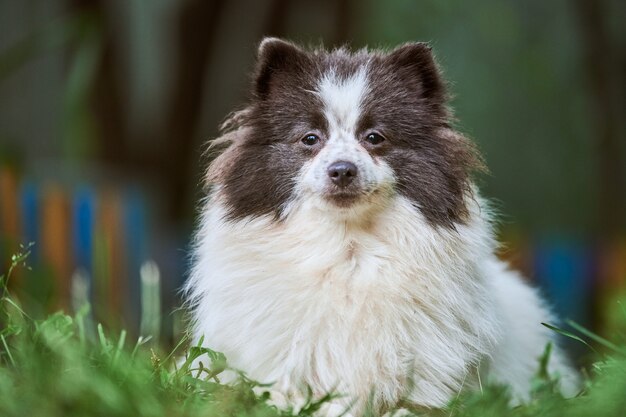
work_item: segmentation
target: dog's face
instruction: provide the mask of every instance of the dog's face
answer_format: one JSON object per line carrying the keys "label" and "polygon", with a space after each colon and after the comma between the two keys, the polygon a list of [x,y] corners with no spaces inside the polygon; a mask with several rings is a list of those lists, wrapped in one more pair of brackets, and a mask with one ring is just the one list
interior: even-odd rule
{"label": "dog's face", "polygon": [[276,39],[267,39],[260,44],[252,103],[240,116],[240,128],[245,133],[228,151],[228,164],[215,180],[221,187],[232,219],[272,214],[278,218],[288,214],[289,208],[299,201],[306,200],[329,212],[343,216],[362,215],[360,208],[379,207],[399,195],[409,199],[431,224],[451,227],[464,219],[466,212],[464,201],[468,190],[470,171],[478,165],[475,153],[467,140],[450,129],[444,87],[429,48],[421,43],[406,44],[389,53],[360,51],[353,53],[343,49],[332,51],[305,51],[290,43]]}

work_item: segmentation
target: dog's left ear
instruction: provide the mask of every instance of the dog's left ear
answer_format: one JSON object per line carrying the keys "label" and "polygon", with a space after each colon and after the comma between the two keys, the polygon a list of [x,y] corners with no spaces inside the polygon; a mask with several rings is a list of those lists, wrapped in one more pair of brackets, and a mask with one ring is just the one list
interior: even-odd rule
{"label": "dog's left ear", "polygon": [[257,97],[262,100],[268,96],[273,86],[276,76],[282,73],[295,72],[307,65],[309,58],[306,52],[289,42],[276,38],[269,37],[264,39],[259,45],[255,75],[255,92]]}
{"label": "dog's left ear", "polygon": [[417,82],[420,89],[420,93],[424,98],[432,100],[438,103],[443,103],[445,100],[445,86],[431,51],[432,48],[427,44],[422,42],[413,42],[402,45],[390,52],[386,58],[399,74]]}

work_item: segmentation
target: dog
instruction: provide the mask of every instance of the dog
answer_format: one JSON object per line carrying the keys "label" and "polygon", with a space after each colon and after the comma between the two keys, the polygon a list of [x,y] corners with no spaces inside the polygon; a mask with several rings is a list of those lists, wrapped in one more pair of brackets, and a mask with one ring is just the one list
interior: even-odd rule
{"label": "dog", "polygon": [[[207,171],[208,192],[202,206],[193,252],[193,267],[184,290],[191,307],[193,339],[225,354],[231,366],[260,381],[273,383],[272,398],[278,403],[296,403],[310,393],[318,397],[332,391],[343,395],[327,405],[320,415],[359,414],[367,407],[382,414],[403,402],[426,408],[442,407],[461,392],[487,380],[508,385],[515,401],[526,401],[545,346],[552,341],[551,331],[540,324],[554,319],[537,291],[494,255],[493,212],[474,186],[474,175],[485,168],[474,144],[453,128],[444,79],[427,43],[407,43],[389,51],[306,49],[284,40],[266,37],[260,44],[249,105],[229,117],[211,148],[220,150]],[[577,373],[557,346],[549,359],[549,370],[560,377],[561,390],[571,394],[577,389]]]}

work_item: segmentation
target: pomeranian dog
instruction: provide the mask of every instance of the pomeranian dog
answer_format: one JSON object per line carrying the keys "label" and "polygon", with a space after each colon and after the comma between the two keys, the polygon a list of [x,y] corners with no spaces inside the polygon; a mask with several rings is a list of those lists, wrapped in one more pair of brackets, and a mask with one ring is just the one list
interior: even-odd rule
{"label": "pomeranian dog", "polygon": [[[207,171],[208,194],[203,204],[186,294],[192,306],[193,338],[226,355],[230,365],[256,380],[273,383],[273,400],[297,404],[309,392],[318,397],[330,391],[344,395],[326,406],[321,415],[338,415],[348,408],[353,415],[369,408],[382,413],[406,402],[421,407],[441,407],[464,390],[487,380],[508,385],[515,401],[527,399],[542,354],[552,335],[541,323],[552,318],[539,294],[496,257],[490,211],[472,182],[473,174],[482,169],[481,159],[472,143],[452,127],[445,86],[429,45],[409,42],[391,51],[309,50],[276,38],[266,38],[260,45],[249,105],[226,120],[222,136],[211,144],[222,149]],[[553,349],[548,369],[560,378],[561,389],[567,394],[576,391],[577,375],[558,348]]]}

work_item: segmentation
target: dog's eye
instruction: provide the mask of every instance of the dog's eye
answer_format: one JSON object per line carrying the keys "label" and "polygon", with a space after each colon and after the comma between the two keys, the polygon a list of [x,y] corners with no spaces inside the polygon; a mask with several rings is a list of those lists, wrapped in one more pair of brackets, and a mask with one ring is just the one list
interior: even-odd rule
{"label": "dog's eye", "polygon": [[312,146],[318,143],[319,139],[318,135],[310,134],[302,138],[301,142],[308,146]]}
{"label": "dog's eye", "polygon": [[377,145],[383,142],[385,139],[383,136],[377,133],[370,133],[366,136],[365,140],[369,143],[373,145]]}

